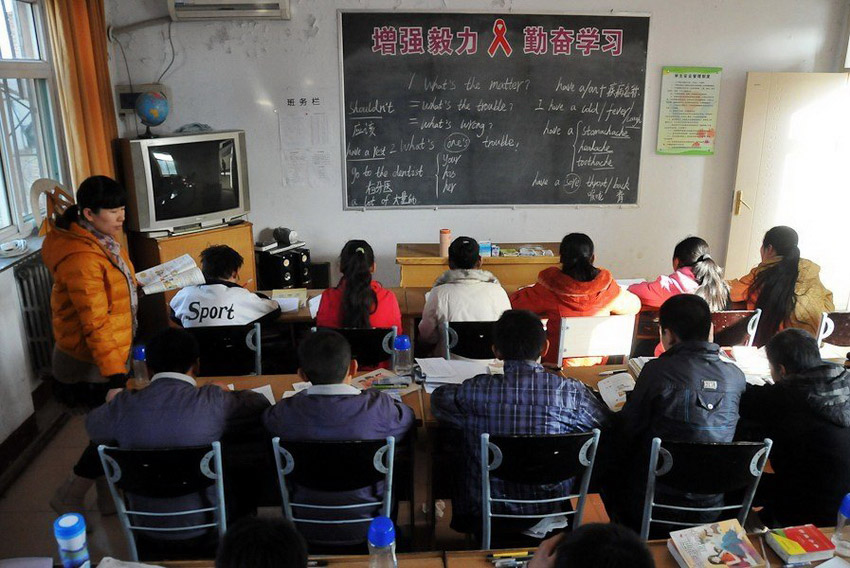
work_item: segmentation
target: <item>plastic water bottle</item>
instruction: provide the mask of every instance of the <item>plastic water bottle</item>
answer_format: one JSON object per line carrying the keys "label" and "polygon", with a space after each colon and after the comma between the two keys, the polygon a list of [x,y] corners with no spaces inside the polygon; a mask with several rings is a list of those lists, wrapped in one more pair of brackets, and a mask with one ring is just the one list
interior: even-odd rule
{"label": "plastic water bottle", "polygon": [[846,557],[850,556],[850,492],[843,499],[838,512],[836,528],[832,538],[833,543],[836,547],[836,553]]}
{"label": "plastic water bottle", "polygon": [[91,565],[86,540],[86,527],[84,517],[77,513],[71,513],[60,516],[54,523],[53,528],[55,537],[57,541],[63,568],[90,568]]}
{"label": "plastic water bottle", "polygon": [[146,364],[146,354],[144,345],[136,345],[133,347],[132,356],[133,360],[132,365],[136,386],[142,386],[147,385],[150,381]]}
{"label": "plastic water bottle", "polygon": [[373,519],[370,524],[368,532],[368,545],[370,558],[369,563],[370,568],[397,568],[398,564],[395,549],[395,535],[394,526],[392,520],[387,517],[380,516]]}
{"label": "plastic water bottle", "polygon": [[406,375],[410,375],[413,367],[413,359],[410,338],[406,335],[397,335],[394,341],[393,345],[392,362],[393,370],[396,374],[401,376]]}

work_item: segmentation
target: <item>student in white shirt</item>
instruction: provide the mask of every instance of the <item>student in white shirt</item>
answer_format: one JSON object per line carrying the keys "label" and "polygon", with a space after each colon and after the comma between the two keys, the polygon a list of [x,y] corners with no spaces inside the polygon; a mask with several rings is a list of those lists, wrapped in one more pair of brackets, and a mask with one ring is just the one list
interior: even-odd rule
{"label": "student in white shirt", "polygon": [[[450,244],[448,261],[450,269],[443,273],[436,281],[428,296],[418,328],[421,340],[427,344],[436,344],[440,342],[440,328],[444,322],[485,321],[496,321],[511,305],[507,294],[493,274],[480,268],[482,262],[477,241],[469,237],[459,237]],[[437,352],[442,354],[443,347],[438,347]]]}
{"label": "student in white shirt", "polygon": [[281,311],[277,302],[243,288],[238,283],[238,271],[245,262],[239,253],[227,245],[213,245],[201,252],[201,267],[206,280],[205,284],[185,288],[179,291],[170,302],[174,317],[184,327],[200,327],[244,325],[258,321],[275,320]]}

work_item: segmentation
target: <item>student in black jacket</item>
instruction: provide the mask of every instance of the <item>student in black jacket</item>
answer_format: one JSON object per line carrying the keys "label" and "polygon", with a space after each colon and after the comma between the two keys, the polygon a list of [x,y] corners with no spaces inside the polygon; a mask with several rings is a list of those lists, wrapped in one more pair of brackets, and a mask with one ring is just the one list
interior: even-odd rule
{"label": "student in black jacket", "polygon": [[839,365],[823,361],[820,357],[817,341],[807,332],[799,329],[786,329],[767,342],[766,351],[775,385],[749,386],[742,398],[740,409],[742,421],[749,420],[759,428],[758,437],[770,437],[774,443],[770,457],[773,473],[763,475],[756,498],[756,505],[765,505],[761,519],[769,525],[784,526],[811,523],[821,526],[834,524],[838,508],[844,495],[850,491],[850,372]]}

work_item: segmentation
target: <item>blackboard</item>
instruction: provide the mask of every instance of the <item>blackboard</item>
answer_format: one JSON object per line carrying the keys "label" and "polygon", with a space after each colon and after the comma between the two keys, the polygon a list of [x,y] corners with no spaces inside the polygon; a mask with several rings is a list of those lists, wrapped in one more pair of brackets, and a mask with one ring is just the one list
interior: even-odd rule
{"label": "blackboard", "polygon": [[342,83],[344,192],[345,208],[436,207],[519,205],[613,205],[637,203],[649,17],[461,13],[339,12]]}

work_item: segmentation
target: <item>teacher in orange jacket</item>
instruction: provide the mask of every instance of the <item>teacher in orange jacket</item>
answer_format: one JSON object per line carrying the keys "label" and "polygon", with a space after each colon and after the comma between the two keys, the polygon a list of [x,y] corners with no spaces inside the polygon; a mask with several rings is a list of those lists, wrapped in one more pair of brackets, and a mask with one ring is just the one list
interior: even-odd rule
{"label": "teacher in orange jacket", "polygon": [[136,326],[137,290],[133,266],[126,252],[117,239],[123,229],[126,198],[125,190],[114,180],[105,176],[94,176],[83,181],[77,192],[77,205],[71,207],[50,226],[42,248],[44,261],[54,278],[51,300],[53,330],[56,343],[53,356],[54,377],[61,383],[96,385],[91,389],[95,404],[100,403],[108,388],[123,385],[128,373],[130,351]]}

